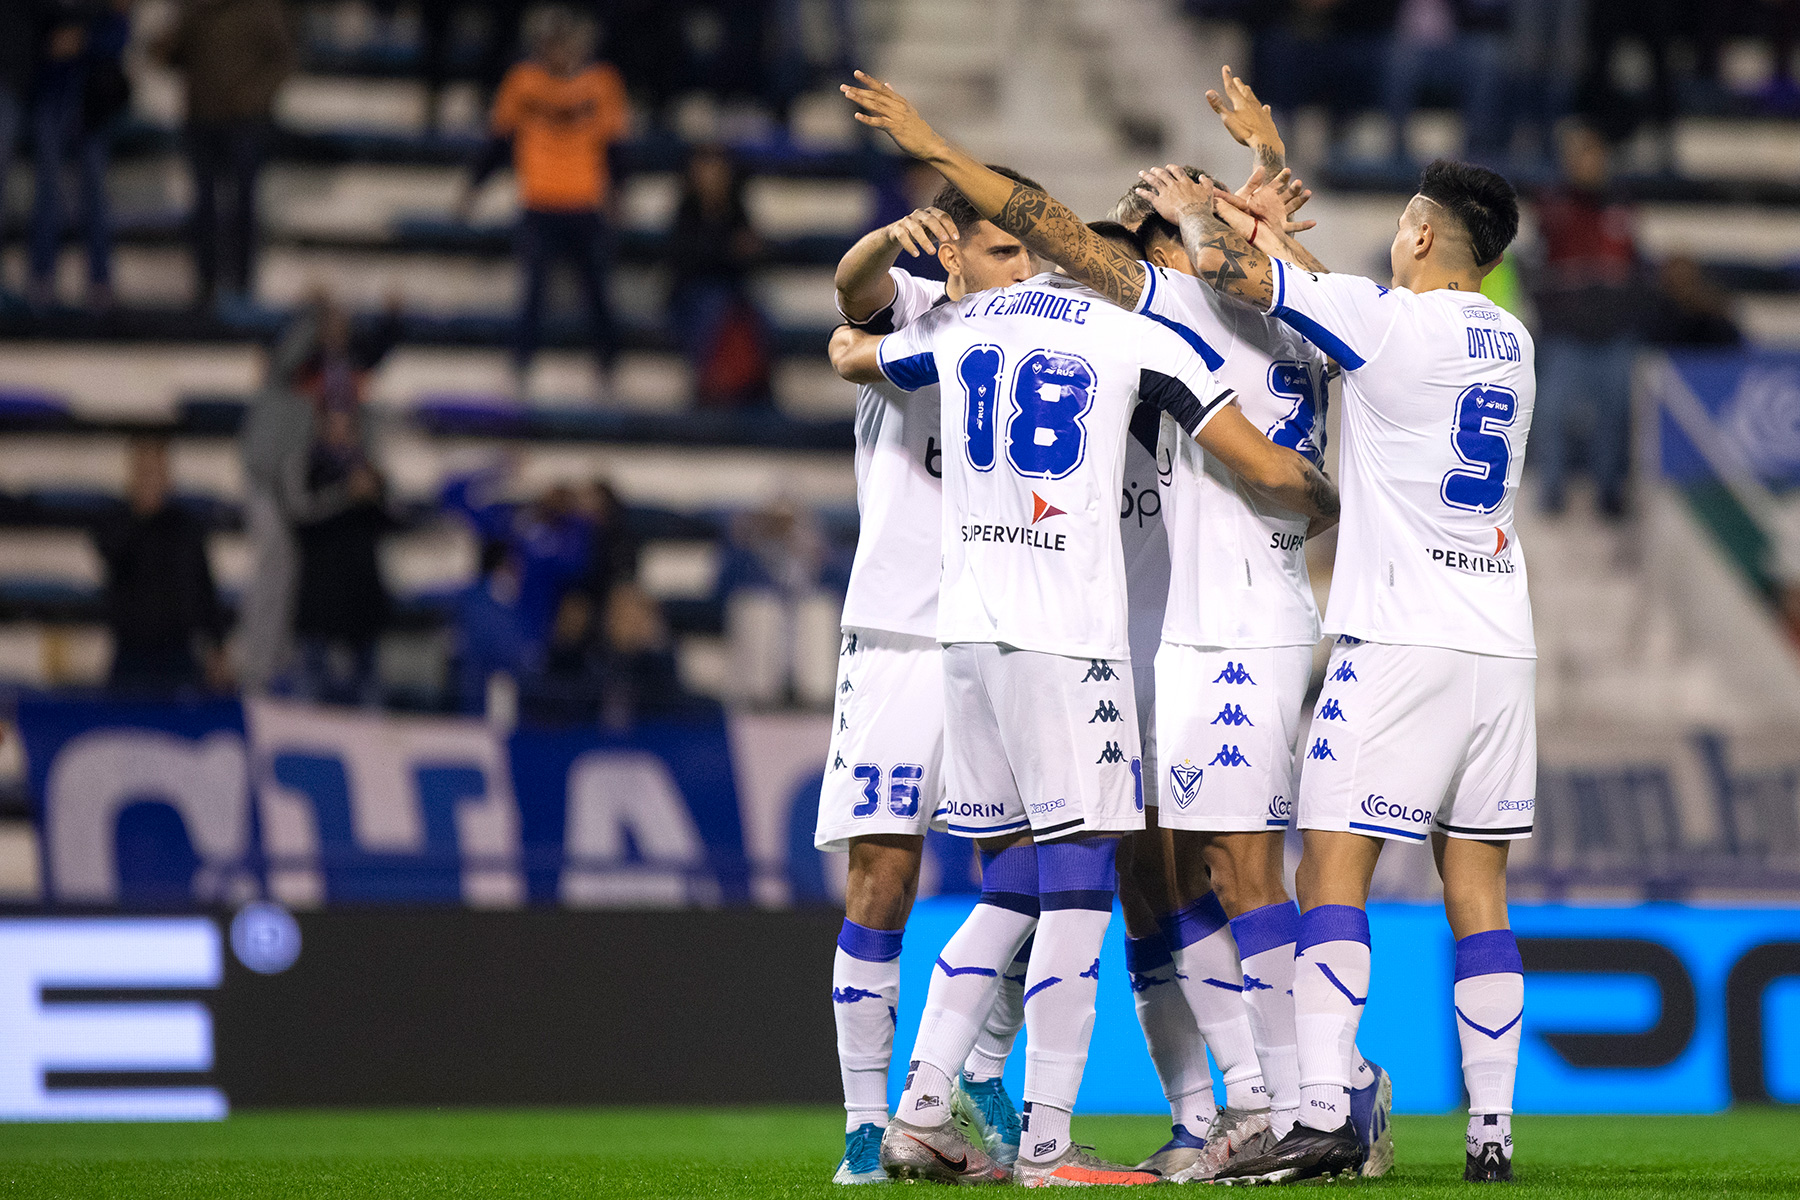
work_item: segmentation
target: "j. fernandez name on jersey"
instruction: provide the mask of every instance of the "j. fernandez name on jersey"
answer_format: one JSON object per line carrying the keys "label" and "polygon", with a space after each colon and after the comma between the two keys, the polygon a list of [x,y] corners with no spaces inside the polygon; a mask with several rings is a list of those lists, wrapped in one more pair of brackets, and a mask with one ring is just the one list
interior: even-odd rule
{"label": "j. fernandez name on jersey", "polygon": [[998,295],[989,299],[983,309],[966,311],[965,317],[1028,315],[1080,325],[1086,325],[1085,315],[1091,306],[1091,301],[1035,290]]}
{"label": "j. fernandez name on jersey", "polygon": [[1066,534],[1060,533],[1053,534],[1023,526],[981,525],[962,525],[961,532],[963,542],[986,542],[1018,544],[1026,547],[1062,552],[1066,549]]}

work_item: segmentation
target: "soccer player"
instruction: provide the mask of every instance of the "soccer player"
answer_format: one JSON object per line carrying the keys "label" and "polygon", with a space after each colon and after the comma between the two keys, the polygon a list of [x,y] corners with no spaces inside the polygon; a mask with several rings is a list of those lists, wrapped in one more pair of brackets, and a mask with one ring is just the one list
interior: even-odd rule
{"label": "soccer player", "polygon": [[[1159,1176],[1106,1163],[1071,1142],[1068,1129],[1092,1027],[1099,952],[1115,891],[1115,843],[1119,833],[1142,827],[1142,795],[1119,522],[1112,504],[1121,491],[1128,422],[1140,399],[1159,407],[1276,504],[1326,517],[1337,505],[1331,484],[1303,457],[1269,442],[1238,413],[1186,343],[1167,329],[1127,313],[1065,277],[1046,275],[937,308],[893,336],[861,339],[833,358],[840,374],[856,382],[884,377],[905,388],[950,380],[945,455],[945,559],[940,592],[938,640],[944,644],[946,761],[960,831],[993,841],[1029,830],[1036,848],[1038,919],[1024,995],[1029,1036],[1023,1133],[1014,1179],[1026,1185],[1155,1182]],[[967,1021],[922,1028],[908,1085],[882,1144],[890,1174],[967,1181],[993,1177],[992,1162],[948,1121],[949,1075],[968,1054]],[[956,962],[968,993],[955,1008],[963,1014],[985,1012],[991,991],[982,974]],[[1101,704],[1125,719],[1100,723],[1089,720]]]}
{"label": "soccer player", "polygon": [[[941,528],[940,440],[936,386],[908,393],[880,379],[859,386],[856,409],[856,467],[861,530],[844,606],[840,676],[815,838],[818,850],[848,853],[846,913],[834,962],[832,996],[847,1114],[845,1154],[834,1177],[837,1183],[886,1182],[877,1151],[888,1120],[887,1084],[898,995],[901,937],[917,889],[924,833],[942,799],[943,685],[940,648],[935,639]],[[946,187],[933,205],[862,237],[841,260],[834,280],[839,308],[851,327],[881,335],[905,326],[940,303],[1028,278],[1035,264],[1020,242],[981,219],[958,193]],[[969,1089],[995,1113],[994,1125],[1017,1124],[995,1071]],[[937,255],[948,273],[946,285],[921,279],[895,266],[901,252]]]}
{"label": "soccer player", "polygon": [[1350,1049],[1369,988],[1368,888],[1378,857],[1387,841],[1431,842],[1456,943],[1454,1001],[1469,1103],[1465,1180],[1511,1179],[1511,1103],[1523,1008],[1522,964],[1506,915],[1505,868],[1509,841],[1530,835],[1535,795],[1535,646],[1525,567],[1512,519],[1535,396],[1533,343],[1521,323],[1478,291],[1518,230],[1517,198],[1505,178],[1477,166],[1440,160],[1426,168],[1391,243],[1391,284],[1293,267],[1266,254],[1216,217],[1216,190],[1171,168],[1146,172],[1144,188],[1160,215],[1180,228],[1186,253],[1208,284],[1274,315],[1331,355],[1345,371],[1342,458],[1345,509],[1325,632],[1337,638],[1305,751],[1298,810],[1305,846],[1297,880],[1302,911],[1295,982],[1301,1097],[1299,1124],[1265,1156],[1231,1165],[1221,1176],[1279,1181],[1335,1175],[1355,1169],[1362,1153],[1349,1118]]}
{"label": "soccer player", "polygon": [[[1158,984],[1177,981],[1226,1079],[1226,1104],[1210,1131],[1194,1128],[1172,1095],[1173,1138],[1146,1163],[1184,1178],[1205,1178],[1235,1151],[1266,1149],[1265,1121],[1279,1137],[1292,1127],[1300,1100],[1291,986],[1299,917],[1282,881],[1282,838],[1293,806],[1295,743],[1320,627],[1303,556],[1309,521],[1240,487],[1228,465],[1177,438],[1164,490],[1173,579],[1157,662],[1159,785],[1158,825],[1175,831],[1170,855],[1181,870],[1151,913],[1167,944],[1132,926],[1131,888],[1123,888],[1141,1022],[1166,1090],[1180,1070],[1169,1034],[1180,1022],[1146,1010],[1175,992]],[[845,89],[903,149],[938,168],[985,214],[1086,284],[1178,333],[1237,396],[1244,413],[1273,440],[1318,458],[1323,444],[1324,361],[1318,351],[1280,323],[1218,294],[1195,278],[1178,233],[1139,202],[1114,213],[1144,221],[1153,265],[1095,235],[1058,202],[995,175],[942,138],[892,89],[864,77],[865,89]],[[1278,238],[1287,253],[1306,253],[1276,229],[1288,227],[1283,148],[1266,111],[1228,71],[1216,106],[1254,147],[1273,207],[1258,239]],[[1391,1166],[1387,1077],[1359,1057],[1355,1105],[1372,1175]],[[1163,844],[1150,831],[1131,839],[1137,892],[1153,898]]]}

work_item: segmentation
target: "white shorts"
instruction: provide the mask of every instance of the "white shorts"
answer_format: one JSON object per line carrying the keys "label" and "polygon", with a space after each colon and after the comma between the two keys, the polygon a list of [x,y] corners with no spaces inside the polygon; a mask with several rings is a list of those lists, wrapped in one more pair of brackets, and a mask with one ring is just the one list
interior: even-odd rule
{"label": "white shorts", "polygon": [[1161,827],[1209,832],[1232,832],[1287,828],[1293,809],[1296,743],[1313,662],[1312,646],[1245,648],[1201,647],[1164,642],[1156,657],[1158,738],[1163,757],[1158,822]]}
{"label": "white shorts", "polygon": [[1140,759],[1131,667],[1127,660],[1089,660],[1001,647],[991,643],[957,643],[944,648],[946,774],[948,786],[944,825],[952,833],[981,839],[1030,829],[1039,842],[1090,832],[1137,830],[1144,827]]}
{"label": "white shorts", "polygon": [[942,650],[934,639],[877,630],[846,628],[843,632],[830,747],[819,803],[814,846],[823,851],[846,851],[852,838],[878,834],[924,835],[943,798],[943,714],[944,694]]}
{"label": "white shorts", "polygon": [[1483,840],[1523,839],[1532,833],[1536,786],[1535,660],[1486,655],[1435,647],[1370,643],[1342,637],[1333,650],[1302,758],[1299,826],[1420,842],[1434,830],[1450,836]]}

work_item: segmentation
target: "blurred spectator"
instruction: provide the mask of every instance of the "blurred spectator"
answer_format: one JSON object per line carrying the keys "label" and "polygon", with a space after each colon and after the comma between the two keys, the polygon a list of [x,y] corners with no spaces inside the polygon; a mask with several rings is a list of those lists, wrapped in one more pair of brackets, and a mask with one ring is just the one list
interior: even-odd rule
{"label": "blurred spectator", "polygon": [[476,165],[458,209],[466,221],[478,188],[503,160],[509,141],[522,204],[517,239],[523,290],[513,357],[519,393],[525,395],[527,371],[538,347],[545,292],[551,267],[561,259],[574,267],[587,306],[600,392],[607,392],[617,347],[609,291],[614,247],[609,209],[611,184],[606,152],[629,128],[629,110],[622,79],[613,65],[589,61],[595,33],[593,23],[568,9],[552,8],[534,12],[528,32],[533,58],[512,68],[501,83],[491,116],[492,141]]}
{"label": "blurred spectator", "polygon": [[290,463],[286,506],[295,523],[300,556],[294,626],[299,643],[302,693],[314,701],[376,705],[381,699],[375,660],[379,637],[389,621],[391,604],[379,570],[379,540],[398,525],[387,511],[384,482],[368,456],[355,408],[323,408],[316,424],[317,436],[305,460]]}
{"label": "blurred spectator", "polygon": [[1566,128],[1561,144],[1562,182],[1539,196],[1537,217],[1544,256],[1534,295],[1539,315],[1539,388],[1533,426],[1533,461],[1539,474],[1542,506],[1559,512],[1565,503],[1565,478],[1573,459],[1570,443],[1574,424],[1586,415],[1590,422],[1586,461],[1597,488],[1600,511],[1611,517],[1623,516],[1629,460],[1629,407],[1633,365],[1650,308],[1636,246],[1636,210],[1610,183],[1609,148],[1594,127],[1577,123]]}
{"label": "blurred spectator", "polygon": [[30,279],[27,296],[34,307],[43,308],[55,304],[55,275],[66,213],[62,184],[63,164],[71,154],[77,160],[88,263],[88,307],[100,312],[112,307],[111,269],[112,235],[106,184],[112,128],[129,103],[129,85],[122,68],[122,56],[130,35],[129,0],[106,0],[100,3],[63,5],[44,43],[33,87],[33,131],[35,155],[35,188],[30,237]]}
{"label": "blurred spectator", "polygon": [[623,728],[645,718],[676,716],[693,708],[696,702],[681,684],[672,636],[657,601],[636,584],[625,584],[611,590],[604,610],[601,723],[610,728]]}
{"label": "blurred spectator", "polygon": [[753,228],[745,198],[746,179],[726,150],[716,146],[695,147],[686,166],[682,192],[668,240],[672,277],[668,322],[681,340],[691,368],[696,399],[702,407],[727,408],[771,403],[771,360],[766,323],[749,294],[749,271],[762,254],[761,242]]}
{"label": "blurred spectator", "polygon": [[1760,98],[1768,111],[1790,115],[1800,111],[1800,87],[1794,80],[1792,63],[1796,44],[1800,39],[1800,3],[1795,0],[1755,0],[1745,5],[1758,32],[1768,39],[1773,59],[1772,77],[1761,92]]}
{"label": "blurred spectator", "polygon": [[496,471],[450,480],[440,499],[445,510],[464,517],[483,544],[504,546],[516,572],[516,599],[509,603],[518,610],[522,637],[541,650],[546,646],[565,593],[579,584],[589,569],[593,527],[590,518],[579,508],[576,490],[565,483],[550,487],[532,504],[511,503],[496,498],[502,480]]}
{"label": "blurred spectator", "polygon": [[815,512],[782,498],[764,508],[735,515],[721,559],[717,590],[724,604],[727,635],[731,649],[733,685],[739,699],[762,704],[798,701],[811,704],[829,704],[833,694],[838,640],[837,623],[842,604],[841,587],[833,589],[827,575],[831,549]]}
{"label": "blurred spectator", "polygon": [[615,587],[637,580],[640,552],[638,540],[627,524],[624,505],[608,481],[596,479],[589,482],[578,494],[577,506],[591,524],[592,531],[587,570],[581,584],[582,589],[594,598],[605,598]]}
{"label": "blurred spectator", "polygon": [[1381,93],[1392,34],[1401,0],[1295,0],[1283,6],[1253,6],[1254,35],[1254,85],[1285,123],[1295,107],[1324,104],[1331,117],[1330,140],[1336,147],[1350,118],[1368,106]]}
{"label": "blurred spectator", "polygon": [[1690,255],[1675,255],[1664,262],[1658,274],[1658,303],[1650,339],[1659,345],[1697,347],[1734,347],[1741,344],[1743,335],[1733,315],[1730,295],[1706,276],[1699,263]]}
{"label": "blurred spectator", "polygon": [[472,715],[489,711],[490,689],[496,676],[504,677],[515,705],[518,681],[536,672],[542,665],[542,647],[528,639],[519,607],[522,566],[519,556],[507,542],[495,540],[482,543],[478,577],[458,595],[455,605],[455,696],[458,710]]}
{"label": "blurred spectator", "polygon": [[[1589,0],[1585,55],[1576,107],[1606,138],[1616,143],[1625,140],[1647,120],[1656,134],[1657,150],[1665,170],[1675,169],[1673,123],[1678,104],[1675,58],[1686,0]],[[1636,42],[1650,60],[1649,92],[1641,98],[1623,91],[1614,79],[1613,62],[1620,45]]]}
{"label": "blurred spectator", "polygon": [[1582,62],[1586,0],[1513,0],[1510,44],[1506,56],[1511,66],[1505,120],[1496,132],[1502,140],[1501,150],[1509,150],[1514,127],[1523,127],[1530,135],[1538,161],[1547,166],[1554,163],[1556,153],[1555,128],[1571,109]]}
{"label": "blurred spectator", "polygon": [[228,307],[253,301],[258,237],[257,184],[272,135],[271,115],[275,94],[294,67],[295,53],[280,0],[184,0],[176,24],[157,46],[157,53],[182,76],[186,95],[187,147],[195,191],[192,232],[197,304],[205,308],[223,300]]}
{"label": "blurred spectator", "polygon": [[218,601],[206,549],[205,530],[198,518],[171,500],[167,445],[161,440],[138,439],[130,447],[126,513],[100,524],[93,536],[105,569],[107,617],[115,649],[110,678],[112,687],[132,691],[167,692],[195,688],[203,683],[222,688],[230,682],[222,646],[227,622]]}
{"label": "blurred spectator", "polygon": [[1511,21],[1510,0],[1402,0],[1389,54],[1384,100],[1392,130],[1394,158],[1411,161],[1406,135],[1408,120],[1423,90],[1431,88],[1460,96],[1467,152],[1475,160],[1497,164],[1505,157],[1504,98],[1506,41]]}

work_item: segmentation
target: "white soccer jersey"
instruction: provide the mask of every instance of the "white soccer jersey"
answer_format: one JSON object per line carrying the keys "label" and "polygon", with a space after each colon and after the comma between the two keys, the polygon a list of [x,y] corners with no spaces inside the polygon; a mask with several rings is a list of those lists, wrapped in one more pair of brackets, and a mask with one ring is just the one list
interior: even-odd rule
{"label": "white soccer jersey", "polygon": [[1273,314],[1297,330],[1345,368],[1340,458],[1341,527],[1325,632],[1384,643],[1436,646],[1491,655],[1536,657],[1524,557],[1512,521],[1535,397],[1534,346],[1522,323],[1478,293],[1441,289],[1418,294],[1355,276],[1306,272],[1276,260]]}
{"label": "white soccer jersey", "polygon": [[944,558],[937,637],[942,643],[987,642],[1065,656],[1121,660],[1129,657],[1125,581],[1118,512],[1128,422],[1140,398],[1171,414],[1191,436],[1231,398],[1178,336],[1062,276],[1045,274],[1007,288],[987,290],[933,310],[880,343],[879,361],[889,381],[911,390],[945,379]]}
{"label": "white soccer jersey", "polygon": [[[1252,497],[1222,463],[1208,458],[1192,439],[1175,439],[1164,483],[1164,518],[1172,551],[1171,582],[1162,640],[1185,645],[1252,647],[1311,644],[1321,636],[1319,618],[1303,550],[1308,519]],[[1274,442],[1321,462],[1325,433],[1325,361],[1300,335],[1272,318],[1222,296],[1196,278],[1143,263],[1147,278],[1137,311],[1176,332],[1196,351],[1222,386],[1232,389],[1246,418]]]}
{"label": "white soccer jersey", "polygon": [[[860,531],[841,620],[843,625],[935,637],[942,533],[938,386],[926,386],[910,393],[885,382],[858,386],[855,423],[855,461]],[[889,270],[897,290],[892,304],[856,326],[874,333],[886,334],[910,324],[945,297],[944,284],[918,278],[896,267]]]}

